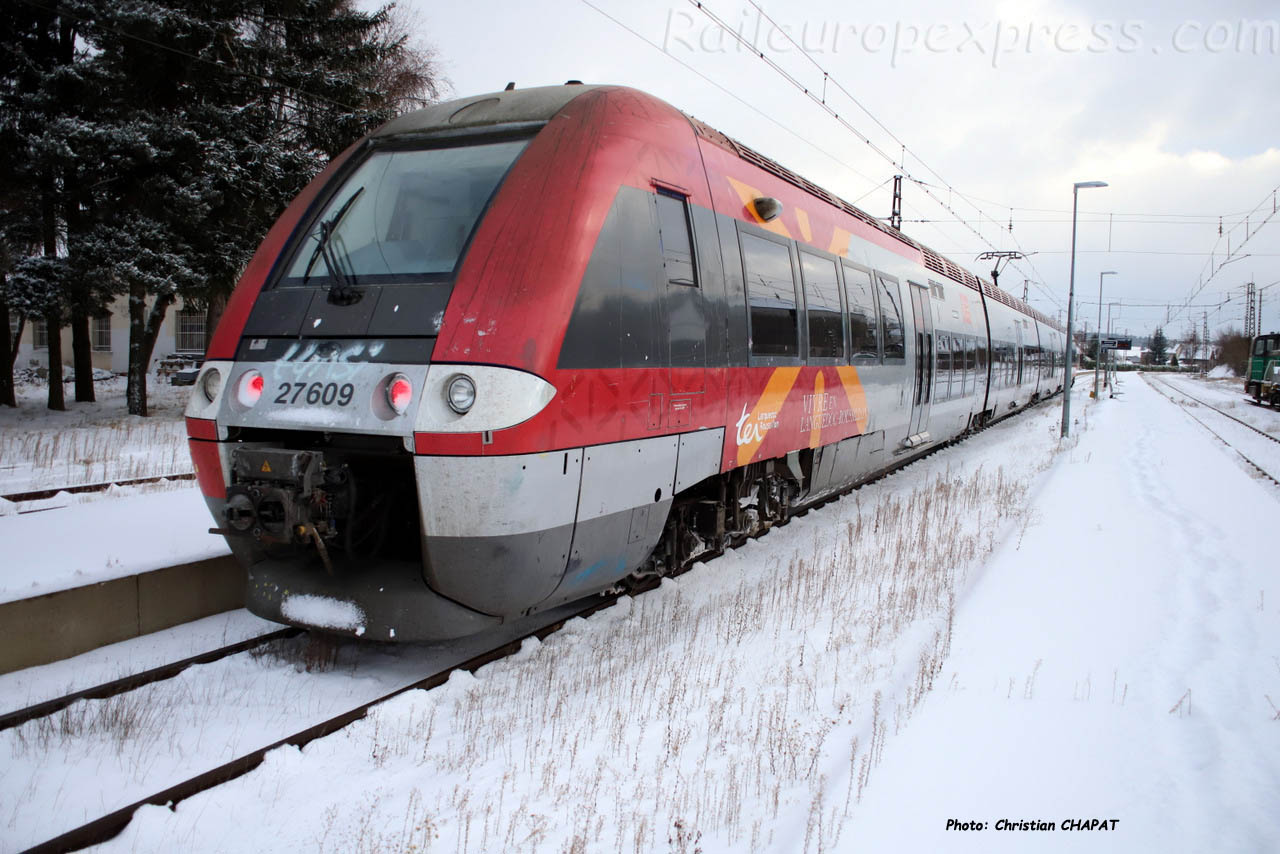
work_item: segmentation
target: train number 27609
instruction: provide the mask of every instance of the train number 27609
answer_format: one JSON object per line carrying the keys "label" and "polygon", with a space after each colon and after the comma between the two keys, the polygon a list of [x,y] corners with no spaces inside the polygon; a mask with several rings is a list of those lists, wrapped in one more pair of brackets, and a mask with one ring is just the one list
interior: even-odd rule
{"label": "train number 27609", "polygon": [[346,406],[350,404],[354,395],[354,387],[352,383],[339,384],[331,382],[327,383],[313,382],[309,384],[301,382],[286,383],[280,384],[274,403],[290,405],[304,402],[310,406],[315,404]]}

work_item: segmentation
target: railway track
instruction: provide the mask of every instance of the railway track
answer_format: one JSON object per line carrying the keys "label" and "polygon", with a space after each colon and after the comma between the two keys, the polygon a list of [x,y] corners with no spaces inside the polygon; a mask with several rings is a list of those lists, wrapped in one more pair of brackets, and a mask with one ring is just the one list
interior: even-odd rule
{"label": "railway track", "polygon": [[[1214,410],[1223,416],[1274,442],[1280,444],[1280,439],[1252,425],[1247,422],[1228,413],[1224,410],[1187,392],[1183,389],[1172,386],[1162,379],[1161,382],[1173,391],[1201,405]],[[1246,399],[1252,402],[1251,397]]]}
{"label": "railway track", "polygon": [[[625,595],[638,596],[658,586],[662,579],[654,578],[625,591],[596,597],[529,618],[506,628],[508,636],[485,651],[470,652],[416,679],[362,701],[344,711],[258,747],[131,802],[29,848],[28,852],[71,852],[112,839],[126,827],[137,810],[146,805],[166,805],[173,809],[178,803],[248,773],[260,765],[269,751],[288,745],[300,748],[366,717],[370,709],[408,691],[433,688],[445,683],[454,671],[473,671],[518,651],[527,638],[545,639],[571,619],[588,616],[611,606]],[[279,640],[303,634],[300,630],[286,629],[87,689],[0,716],[0,731],[55,713],[82,699],[99,699],[118,695],[174,677],[194,664],[210,663]],[[880,475],[872,483],[954,444],[948,441]],[[830,496],[796,515],[804,515],[847,494],[851,489]],[[1040,408],[1056,398],[1050,397],[1027,407],[1023,412]],[[481,644],[487,635],[469,639]],[[699,555],[699,562],[717,555]],[[675,574],[687,572],[693,561]]]}
{"label": "railway track", "polygon": [[23,708],[0,714],[0,732],[55,713],[80,700],[98,700],[117,696],[157,682],[172,678],[194,665],[211,663],[235,654],[248,651],[273,641],[296,636],[302,633],[300,629],[286,628],[231,644],[174,662],[145,670],[52,699],[33,704]]}
{"label": "railway track", "polygon": [[104,491],[114,486],[120,487],[141,485],[159,482],[163,480],[174,481],[195,480],[195,473],[186,472],[129,479],[124,479],[74,486],[64,486],[2,495],[1,498],[14,503],[47,499],[64,492],[70,494],[88,493]]}
{"label": "railway track", "polygon": [[[576,603],[508,626],[497,644],[475,653],[477,643],[484,644],[481,635],[469,643],[454,644],[462,650],[458,657],[405,684],[358,703],[340,713],[249,750],[144,797],[138,799],[26,849],[27,853],[76,851],[112,839],[125,828],[138,808],[148,805],[167,805],[172,809],[180,802],[252,771],[271,750],[288,745],[300,747],[335,732],[366,716],[371,708],[408,691],[434,688],[444,683],[456,671],[472,671],[518,651],[527,638],[545,639],[569,620],[590,615],[614,604],[623,594],[592,598],[588,604]],[[231,647],[117,682],[133,681],[128,688],[112,683],[5,715],[5,727],[12,727],[62,708],[77,700],[98,696],[111,696],[174,676],[190,665],[234,654]],[[235,645],[241,653],[272,640],[302,634],[299,630],[289,629]]]}
{"label": "railway track", "polygon": [[1233,452],[1247,465],[1275,486],[1280,488],[1280,470],[1270,471],[1254,459],[1247,455],[1234,443],[1229,440],[1202,419],[1190,411],[1188,407],[1172,395],[1179,395],[1253,432],[1276,444],[1280,444],[1279,439],[1195,396],[1162,380],[1155,380],[1143,372],[1142,377],[1151,388],[1179,407],[1186,414]]}

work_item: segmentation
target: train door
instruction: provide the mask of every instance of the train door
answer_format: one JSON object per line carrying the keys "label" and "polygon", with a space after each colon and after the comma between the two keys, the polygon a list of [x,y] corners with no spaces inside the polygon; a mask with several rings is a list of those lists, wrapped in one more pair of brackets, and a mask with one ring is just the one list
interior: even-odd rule
{"label": "train door", "polygon": [[1023,324],[1021,319],[1017,319],[1014,323],[1016,338],[1014,386],[1020,388],[1024,381],[1024,353],[1025,349],[1023,329]]}
{"label": "train door", "polygon": [[915,436],[927,428],[931,401],[934,372],[934,359],[932,306],[929,292],[925,286],[908,281],[913,311],[916,349],[914,376],[915,383],[911,422],[908,436]]}
{"label": "train door", "polygon": [[1036,341],[1036,351],[1037,355],[1036,366],[1035,388],[1033,393],[1038,397],[1047,391],[1047,381],[1049,377],[1049,369],[1048,342],[1041,333],[1041,327],[1039,322],[1033,321],[1031,325]]}
{"label": "train door", "polygon": [[665,285],[663,300],[670,369],[668,380],[669,399],[664,424],[670,427],[690,426],[698,399],[705,393],[707,309],[695,254],[691,220],[687,198],[660,187],[655,197],[663,261]]}

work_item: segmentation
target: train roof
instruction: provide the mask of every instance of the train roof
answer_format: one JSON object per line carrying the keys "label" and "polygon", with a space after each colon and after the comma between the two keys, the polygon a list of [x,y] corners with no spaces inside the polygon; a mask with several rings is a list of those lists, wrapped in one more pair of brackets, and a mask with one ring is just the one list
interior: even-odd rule
{"label": "train roof", "polygon": [[401,116],[387,123],[372,134],[375,138],[395,135],[432,132],[453,129],[469,129],[498,125],[540,124],[548,122],[573,99],[587,92],[602,89],[615,89],[620,87],[570,83],[564,85],[505,90],[437,103]]}
{"label": "train roof", "polygon": [[[437,103],[394,119],[371,134],[376,138],[419,133],[436,135],[454,131],[463,132],[491,126],[516,127],[527,124],[531,129],[549,121],[576,97],[591,91],[625,88],[611,85],[583,84],[575,81],[563,85],[510,89]],[[1059,331],[1063,328],[1046,315],[895,228],[740,142],[686,113],[682,113],[689,121],[696,135],[835,207],[921,253],[924,265],[933,272],[959,283]]]}
{"label": "train roof", "polygon": [[1057,323],[1025,302],[1000,289],[991,282],[974,274],[880,219],[875,217],[733,138],[686,114],[698,135],[733,153],[741,159],[747,161],[837,208],[922,253],[925,267],[941,275],[962,284],[1037,320],[1052,328],[1063,331]]}

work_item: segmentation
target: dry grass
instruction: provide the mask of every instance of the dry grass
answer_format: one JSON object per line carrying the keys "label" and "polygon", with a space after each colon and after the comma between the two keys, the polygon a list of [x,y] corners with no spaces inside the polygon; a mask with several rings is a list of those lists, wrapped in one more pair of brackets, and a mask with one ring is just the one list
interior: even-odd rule
{"label": "dry grass", "polygon": [[123,379],[96,385],[99,402],[91,404],[68,403],[67,412],[49,412],[26,389],[19,409],[0,408],[0,495],[96,483],[192,472],[182,414],[190,389],[152,383],[152,416],[145,419],[125,414]]}
{"label": "dry grass", "polygon": [[280,663],[292,668],[295,672],[320,673],[332,671],[337,667],[342,651],[349,650],[347,658],[354,673],[358,659],[354,641],[319,631],[309,631],[298,637],[275,640],[249,650],[249,655],[256,661],[268,666],[272,663]]}
{"label": "dry grass", "polygon": [[186,473],[192,470],[184,427],[181,421],[155,421],[138,419],[88,428],[81,427],[44,431],[4,431],[0,438],[0,478],[8,492],[15,492]]}
{"label": "dry grass", "polygon": [[[544,850],[546,838],[566,839],[567,851],[758,850],[784,845],[815,852],[831,851],[883,759],[889,736],[905,726],[934,685],[950,650],[956,603],[968,572],[1027,517],[1026,497],[1033,474],[1050,464],[1052,452],[1012,476],[1003,468],[940,474],[913,488],[877,487],[873,501],[859,493],[745,547],[746,561],[732,555],[593,618],[591,627],[581,621],[474,676],[457,675],[441,689],[372,712],[371,763],[378,768],[418,766],[421,774],[448,781],[425,794],[425,813],[439,818],[439,850],[460,852]],[[776,835],[796,811],[808,815],[802,841]],[[1034,672],[1023,687],[1025,696],[1034,692]]]}

